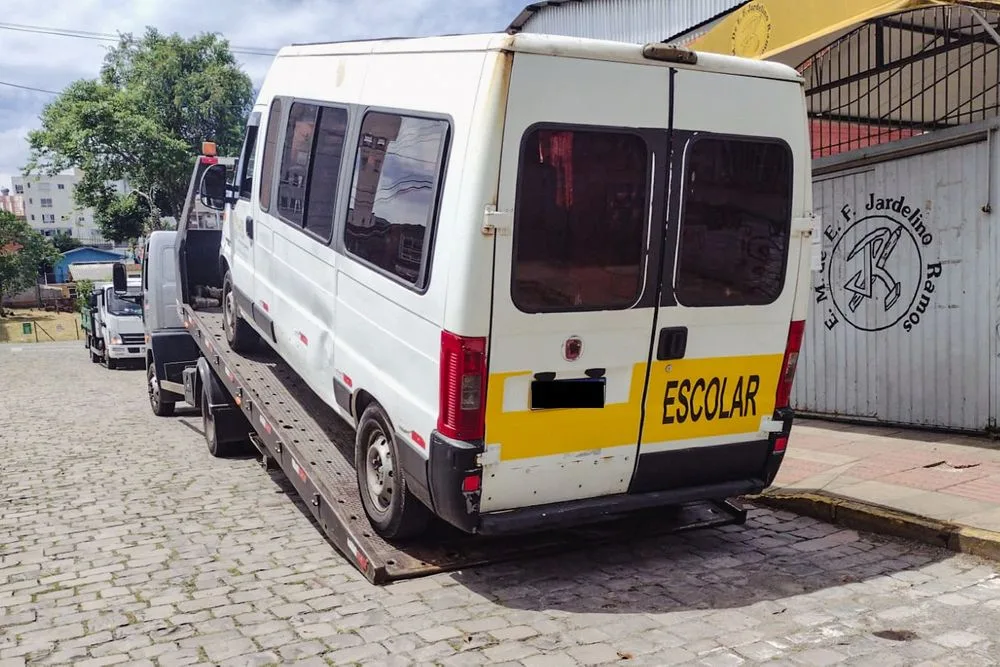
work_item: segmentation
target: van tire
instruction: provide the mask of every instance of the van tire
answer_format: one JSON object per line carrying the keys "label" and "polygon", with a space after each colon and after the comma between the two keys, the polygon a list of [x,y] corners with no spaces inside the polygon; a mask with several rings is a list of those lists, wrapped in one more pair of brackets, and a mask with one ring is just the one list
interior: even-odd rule
{"label": "van tire", "polygon": [[357,428],[355,462],[360,496],[366,513],[373,527],[383,538],[401,540],[416,537],[426,529],[431,517],[430,512],[424,504],[409,492],[404,474],[398,463],[400,459],[392,427],[383,409],[375,402],[365,409]]}
{"label": "van tire", "polygon": [[118,366],[117,360],[110,357],[111,356],[106,356],[106,366],[108,370],[117,370]]}
{"label": "van tire", "polygon": [[164,401],[158,379],[155,374],[155,365],[151,360],[147,367],[147,387],[151,409],[156,416],[165,417],[169,417],[173,415],[175,411],[175,403],[171,401]]}
{"label": "van tire", "polygon": [[227,270],[224,277],[222,302],[223,308],[223,322],[226,339],[231,349],[237,353],[252,352],[258,341],[259,337],[249,324],[240,315],[235,300],[235,296],[231,271]]}

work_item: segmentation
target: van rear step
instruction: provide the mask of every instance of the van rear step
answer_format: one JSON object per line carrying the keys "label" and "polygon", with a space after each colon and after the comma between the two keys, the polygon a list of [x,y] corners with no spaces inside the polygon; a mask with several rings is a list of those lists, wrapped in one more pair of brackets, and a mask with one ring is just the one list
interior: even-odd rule
{"label": "van rear step", "polygon": [[224,338],[221,309],[195,311],[185,305],[185,325],[217,375],[256,431],[251,440],[262,455],[262,464],[269,469],[281,468],[334,546],[375,585],[474,566],[591,547],[598,544],[626,542],[700,528],[744,523],[746,511],[727,501],[702,501],[636,512],[614,520],[570,528],[555,528],[538,533],[490,538],[469,535],[438,521],[418,542],[396,545],[386,542],[373,531],[361,505],[353,464],[353,430],[327,407],[279,356],[269,350],[253,355],[239,355],[230,350]]}

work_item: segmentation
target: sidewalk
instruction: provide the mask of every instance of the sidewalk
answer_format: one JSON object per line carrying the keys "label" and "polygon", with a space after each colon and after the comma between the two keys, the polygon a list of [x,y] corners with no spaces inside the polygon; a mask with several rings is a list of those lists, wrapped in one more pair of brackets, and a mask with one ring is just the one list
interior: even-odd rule
{"label": "sidewalk", "polygon": [[1000,558],[1000,442],[984,437],[935,433],[890,427],[863,426],[799,419],[793,428],[786,455],[774,485],[759,500],[765,504],[785,508],[856,527],[919,539],[962,551]]}

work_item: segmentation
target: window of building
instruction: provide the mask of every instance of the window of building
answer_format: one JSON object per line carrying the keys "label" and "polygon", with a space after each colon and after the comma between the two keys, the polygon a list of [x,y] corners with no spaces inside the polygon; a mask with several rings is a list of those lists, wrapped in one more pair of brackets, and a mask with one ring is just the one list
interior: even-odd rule
{"label": "window of building", "polygon": [[34,214],[30,214],[32,215],[30,216],[32,221],[36,220],[36,216]]}
{"label": "window of building", "polygon": [[249,125],[247,129],[242,155],[240,159],[239,169],[241,173],[240,183],[239,198],[249,201],[251,196],[255,166],[256,142],[259,129],[257,125]]}
{"label": "window of building", "polygon": [[57,185],[57,189],[60,190],[64,190],[65,188],[65,184],[60,183],[58,184]]}
{"label": "window of building", "polygon": [[18,194],[23,194],[24,192],[24,188],[23,184],[16,184],[14,185],[15,193]]}
{"label": "window of building", "polygon": [[259,203],[262,210],[266,212],[270,210],[273,179],[276,158],[278,137],[281,128],[282,102],[281,98],[274,98],[269,111],[267,128],[261,166],[261,181],[259,193]]}
{"label": "window of building", "polygon": [[445,156],[449,125],[446,121],[370,111],[363,120],[355,164],[344,240],[347,251],[369,264],[420,288],[426,286],[437,201]]}
{"label": "window of building", "polygon": [[33,204],[33,198],[29,198],[28,201],[29,204]]}
{"label": "window of building", "polygon": [[683,306],[725,306],[762,305],[774,302],[783,290],[789,245],[793,168],[791,152],[787,145],[774,141],[709,136],[696,138],[687,146],[682,191],[680,234],[674,294]]}
{"label": "window of building", "polygon": [[55,215],[53,214],[42,214],[42,222],[45,223],[55,223]]}
{"label": "window of building", "polygon": [[522,148],[514,226],[514,246],[512,298],[516,306],[524,312],[619,309],[632,306],[641,297],[651,182],[649,152],[645,139],[629,132],[594,129],[562,129],[550,127],[537,129],[527,135]]}
{"label": "window of building", "polygon": [[40,200],[40,204],[42,208],[51,208],[53,205],[53,200],[50,198],[41,198]]}

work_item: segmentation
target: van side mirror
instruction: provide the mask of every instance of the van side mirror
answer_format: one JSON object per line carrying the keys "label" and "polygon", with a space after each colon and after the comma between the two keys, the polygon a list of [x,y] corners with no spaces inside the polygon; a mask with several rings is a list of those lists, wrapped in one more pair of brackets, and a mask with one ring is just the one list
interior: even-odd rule
{"label": "van side mirror", "polygon": [[122,296],[126,295],[128,291],[127,276],[126,269],[124,263],[117,262],[113,264],[113,286],[116,296]]}
{"label": "van side mirror", "polygon": [[214,210],[223,210],[226,202],[226,185],[227,177],[226,166],[219,164],[215,164],[208,167],[202,174],[199,185],[199,194],[202,205]]}
{"label": "van side mirror", "polygon": [[91,293],[88,298],[88,304],[90,308],[97,308],[97,293]]}

